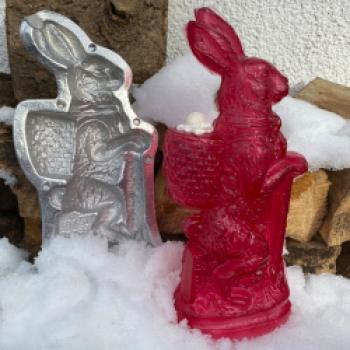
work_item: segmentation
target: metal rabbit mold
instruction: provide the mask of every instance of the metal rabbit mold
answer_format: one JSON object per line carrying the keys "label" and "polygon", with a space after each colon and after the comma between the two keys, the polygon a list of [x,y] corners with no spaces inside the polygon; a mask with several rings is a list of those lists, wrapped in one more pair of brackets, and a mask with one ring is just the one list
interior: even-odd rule
{"label": "metal rabbit mold", "polygon": [[38,191],[42,214],[44,242],[54,235],[86,234],[90,232],[105,237],[112,243],[117,243],[123,238],[142,240],[154,245],[160,242],[154,211],[153,174],[153,162],[157,144],[157,135],[153,126],[139,119],[131,108],[128,97],[128,90],[132,81],[132,74],[129,66],[119,55],[92,42],[78,26],[66,17],[50,11],[41,11],[24,19],[21,25],[21,38],[28,51],[55,75],[58,91],[57,99],[21,101],[16,110],[14,124],[14,142],[19,161],[26,175]]}

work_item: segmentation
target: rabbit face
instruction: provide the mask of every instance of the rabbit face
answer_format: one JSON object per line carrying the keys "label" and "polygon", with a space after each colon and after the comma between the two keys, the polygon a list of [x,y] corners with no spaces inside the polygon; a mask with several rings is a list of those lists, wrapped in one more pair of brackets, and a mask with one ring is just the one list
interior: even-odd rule
{"label": "rabbit face", "polygon": [[123,71],[106,60],[102,61],[94,57],[89,57],[80,64],[69,68],[68,79],[69,87],[74,101],[75,100],[84,103],[110,103],[115,98],[114,93],[124,85],[124,76]]}
{"label": "rabbit face", "polygon": [[288,80],[274,67],[269,63],[261,59],[255,58],[248,58],[245,54],[238,36],[232,27],[222,18],[212,10],[208,8],[201,8],[195,11],[195,21],[190,21],[186,28],[189,45],[193,53],[199,61],[209,69],[215,73],[221,75],[222,79],[221,87],[218,96],[218,103],[220,111],[233,109],[246,111],[253,109],[256,113],[260,110],[268,111],[273,103],[276,103],[288,93]]}
{"label": "rabbit face", "polygon": [[243,63],[243,76],[241,77],[242,85],[241,87],[243,96],[248,100],[271,104],[275,103],[279,101],[288,94],[288,80],[273,66],[269,63],[263,60],[255,58],[248,58]]}

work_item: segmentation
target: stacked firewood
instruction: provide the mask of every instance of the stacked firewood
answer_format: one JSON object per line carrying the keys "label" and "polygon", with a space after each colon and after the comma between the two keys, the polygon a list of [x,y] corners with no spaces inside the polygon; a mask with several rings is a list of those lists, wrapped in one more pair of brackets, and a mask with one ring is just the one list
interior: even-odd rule
{"label": "stacked firewood", "polygon": [[[324,272],[339,273],[350,276],[350,169],[339,171],[328,171],[322,170],[307,173],[296,181],[293,186],[290,207],[287,224],[287,247],[288,253],[285,257],[288,265],[301,265],[306,272],[320,273]],[[17,177],[17,183],[11,189],[0,180],[0,237],[5,235],[20,246],[28,250],[34,255],[39,251],[41,244],[41,230],[40,211],[36,191],[24,176],[16,160],[13,147],[11,127],[0,123],[0,170],[9,172]],[[185,239],[182,228],[183,219],[193,212],[174,203],[168,196],[165,181],[161,171],[162,139],[166,130],[165,126],[157,126],[160,138],[155,184],[157,218],[160,231],[165,239]],[[345,118],[350,116],[350,89],[317,78],[298,94],[298,98],[309,101],[320,107],[337,113]],[[342,244],[344,247],[342,255]]]}

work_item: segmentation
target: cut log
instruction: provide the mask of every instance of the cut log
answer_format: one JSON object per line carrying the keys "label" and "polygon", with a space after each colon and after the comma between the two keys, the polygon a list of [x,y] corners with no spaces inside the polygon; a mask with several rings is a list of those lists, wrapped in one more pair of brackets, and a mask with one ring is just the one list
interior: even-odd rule
{"label": "cut log", "polygon": [[342,244],[342,243],[350,240],[350,169],[346,169],[341,171],[328,172],[329,178],[332,184],[329,191],[328,210],[325,220],[320,230],[321,235],[325,241],[330,246],[334,246]]}
{"label": "cut log", "polygon": [[291,239],[287,239],[287,247],[288,253],[285,257],[285,260],[288,266],[293,265],[297,265],[302,267],[304,272],[309,273],[314,273],[318,274],[323,273],[336,273],[336,261],[341,251],[341,246],[328,247],[317,234],[311,242],[302,243]]}
{"label": "cut log", "polygon": [[12,127],[3,123],[0,122],[0,163],[2,164],[6,164],[7,167],[10,164],[17,164],[17,161],[14,148],[13,142],[12,131]]}
{"label": "cut log", "polygon": [[301,242],[308,242],[318,231],[321,225],[326,212],[327,197],[330,183],[329,184],[327,173],[322,170],[311,173],[307,173],[296,181],[293,185],[290,204],[287,221],[287,236]]}
{"label": "cut log", "polygon": [[17,197],[18,203],[19,213],[21,217],[26,218],[39,219],[41,216],[39,203],[36,189],[34,187],[27,179],[23,173],[21,169],[17,168],[14,172],[17,178],[17,182],[16,186],[12,188],[12,192],[13,191]]}
{"label": "cut log", "polygon": [[41,219],[24,218],[24,237],[20,244],[20,247],[30,252],[32,258],[35,257],[40,250],[41,248],[42,239],[41,234]]}
{"label": "cut log", "polygon": [[350,119],[350,88],[319,78],[316,78],[307,85],[306,85],[304,89],[298,93],[296,97],[311,103],[319,107],[324,109],[338,114],[347,119]]}

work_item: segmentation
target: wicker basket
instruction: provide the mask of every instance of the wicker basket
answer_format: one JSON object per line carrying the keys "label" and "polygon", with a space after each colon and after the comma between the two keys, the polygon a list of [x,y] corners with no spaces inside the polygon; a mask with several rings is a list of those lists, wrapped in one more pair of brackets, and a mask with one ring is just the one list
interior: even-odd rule
{"label": "wicker basket", "polygon": [[171,196],[175,201],[184,206],[192,208],[202,208],[210,205],[215,199],[218,193],[219,187],[219,180],[223,148],[222,141],[214,138],[212,134],[196,135],[169,129],[166,134],[164,146],[165,159],[164,166],[167,182],[168,189]]}

